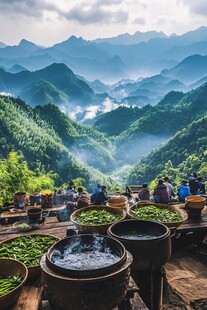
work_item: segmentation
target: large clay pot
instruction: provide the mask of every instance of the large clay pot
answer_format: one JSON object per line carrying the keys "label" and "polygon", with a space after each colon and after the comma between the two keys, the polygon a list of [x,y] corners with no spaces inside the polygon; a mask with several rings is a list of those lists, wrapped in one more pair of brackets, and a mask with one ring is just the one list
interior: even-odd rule
{"label": "large clay pot", "polygon": [[[170,232],[169,228],[162,224],[152,221],[136,220],[130,219],[132,220],[125,220],[121,222],[111,225],[108,230],[108,235],[112,236],[121,242],[124,246],[133,256],[132,270],[140,270],[155,269],[159,268],[166,263],[169,258],[171,254],[171,239]],[[126,237],[123,237],[123,233],[129,232],[133,231],[135,235],[139,235],[141,236],[135,239],[130,239]],[[151,237],[146,237],[144,236],[149,233],[153,236]]]}
{"label": "large clay pot", "polygon": [[[120,253],[120,260],[117,265],[112,268],[106,268],[103,272],[98,269],[94,270],[90,275],[89,271],[84,272],[81,278],[79,270],[76,277],[74,270],[70,274],[70,271],[65,275],[59,272],[60,271],[51,264],[50,264],[46,255],[43,256],[40,263],[43,277],[43,285],[46,295],[50,302],[52,309],[59,310],[78,310],[82,309],[87,310],[110,310],[117,306],[124,298],[126,294],[130,275],[130,266],[132,262],[132,255],[128,252],[122,253],[122,250]],[[78,236],[67,237],[67,241],[62,240],[53,247],[54,250],[58,244],[58,248],[62,243],[63,247],[72,238],[83,238],[83,240],[87,240],[91,235],[80,235]],[[116,241],[111,238],[111,246],[115,245]],[[47,254],[50,261],[51,250]],[[106,236],[101,236],[104,238],[110,238]],[[121,256],[124,255],[125,259]]]}

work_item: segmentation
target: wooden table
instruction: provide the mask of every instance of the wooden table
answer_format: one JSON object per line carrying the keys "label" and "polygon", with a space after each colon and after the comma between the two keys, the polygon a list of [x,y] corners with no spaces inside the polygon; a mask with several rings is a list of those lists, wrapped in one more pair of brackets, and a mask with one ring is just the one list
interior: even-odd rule
{"label": "wooden table", "polygon": [[[37,230],[30,231],[22,233],[18,232],[10,225],[5,225],[0,228],[0,242],[2,242],[15,237],[27,234],[43,234],[52,235],[57,237],[62,238],[66,237],[67,229],[74,229],[75,227],[71,221],[65,222],[57,222],[57,217],[53,217],[49,218],[46,218],[46,222]],[[40,280],[34,283],[30,283],[30,285],[25,285],[19,298],[15,306],[6,310],[37,310],[41,307],[42,310],[51,310],[50,306],[47,300],[43,300],[42,288],[40,285]],[[148,310],[148,309],[140,297],[138,293],[138,289],[135,283],[131,277],[127,293],[127,297],[120,305],[120,306],[111,310]]]}
{"label": "wooden table", "polygon": [[[26,211],[31,208],[35,208],[32,206],[27,206],[22,210],[21,210],[14,212],[4,212],[0,214],[0,220],[2,224],[7,223],[8,223],[10,219],[13,220],[15,220],[15,218],[18,218],[19,220],[24,219],[28,216],[27,215]],[[50,208],[43,208],[43,212],[47,212],[48,213],[52,212],[56,212],[67,209],[66,208],[66,205],[56,205]],[[39,205],[35,207],[42,207]]]}

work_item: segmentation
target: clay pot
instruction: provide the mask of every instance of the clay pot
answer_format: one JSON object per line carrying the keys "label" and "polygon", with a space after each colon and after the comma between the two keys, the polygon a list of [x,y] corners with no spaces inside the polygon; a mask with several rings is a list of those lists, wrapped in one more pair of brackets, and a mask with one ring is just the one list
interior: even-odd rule
{"label": "clay pot", "polygon": [[[171,254],[171,242],[170,229],[166,226],[157,222],[140,220],[134,220],[125,220],[121,222],[111,225],[108,230],[108,234],[121,242],[124,246],[133,256],[133,260],[132,269],[137,270],[157,269],[164,265],[169,258]],[[135,239],[128,238],[123,236],[123,233],[131,232],[132,230],[137,237],[137,235],[142,236]],[[145,237],[145,234],[149,234],[153,237]]]}
{"label": "clay pot", "polygon": [[47,297],[53,310],[78,310],[82,309],[87,310],[110,310],[116,307],[124,298],[126,294],[130,276],[130,266],[132,262],[132,255],[128,252],[126,252],[126,261],[118,268],[108,272],[107,274],[100,276],[97,275],[92,277],[83,278],[67,277],[55,271],[47,264],[46,255],[43,256],[40,263],[42,271],[43,286]]}
{"label": "clay pot", "polygon": [[41,208],[33,207],[35,208],[31,208],[27,210],[27,214],[30,221],[37,221],[42,219],[42,215],[43,209]]}
{"label": "clay pot", "polygon": [[[108,236],[97,235],[89,234],[85,234],[83,235],[78,235],[70,236],[59,241],[54,244],[48,251],[46,255],[47,265],[53,269],[53,270],[66,276],[78,278],[94,277],[108,274],[110,272],[114,271],[126,261],[126,252],[124,246],[117,240]],[[100,247],[105,247],[113,253],[119,256],[119,260],[113,264],[101,268],[95,269],[85,270],[75,270],[69,266],[66,268],[57,265],[52,261],[58,250],[63,256],[66,247],[72,247],[76,250],[78,246],[79,251],[82,246],[83,252],[87,246],[87,251],[93,251],[93,243],[98,243]]]}
{"label": "clay pot", "polygon": [[202,210],[206,204],[206,200],[205,197],[197,196],[195,195],[191,195],[193,196],[189,196],[185,198],[185,206],[192,209],[198,209]]}

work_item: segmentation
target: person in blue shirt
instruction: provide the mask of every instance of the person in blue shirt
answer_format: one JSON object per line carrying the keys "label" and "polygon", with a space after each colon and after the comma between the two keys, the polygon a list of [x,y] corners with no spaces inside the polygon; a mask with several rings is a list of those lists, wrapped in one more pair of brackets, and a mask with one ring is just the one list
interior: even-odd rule
{"label": "person in blue shirt", "polygon": [[107,190],[106,192],[107,188],[105,185],[102,185],[101,188],[101,190],[98,194],[93,204],[96,205],[105,205],[107,203],[108,199]]}
{"label": "person in blue shirt", "polygon": [[198,178],[197,176],[198,186],[199,194],[204,195],[205,195],[206,192],[205,187],[205,183],[203,182],[203,178],[199,176]]}
{"label": "person in blue shirt", "polygon": [[178,190],[177,194],[179,199],[179,201],[184,202],[185,202],[185,198],[189,196],[191,196],[190,187],[188,185],[188,181],[186,180],[182,180],[180,185],[178,186]]}
{"label": "person in blue shirt", "polygon": [[191,195],[196,195],[199,189],[198,184],[197,178],[197,174],[195,173],[193,173],[189,178],[189,184]]}
{"label": "person in blue shirt", "polygon": [[93,202],[97,199],[96,198],[101,191],[101,184],[98,183],[97,186],[94,191],[91,195],[91,203],[95,203]]}

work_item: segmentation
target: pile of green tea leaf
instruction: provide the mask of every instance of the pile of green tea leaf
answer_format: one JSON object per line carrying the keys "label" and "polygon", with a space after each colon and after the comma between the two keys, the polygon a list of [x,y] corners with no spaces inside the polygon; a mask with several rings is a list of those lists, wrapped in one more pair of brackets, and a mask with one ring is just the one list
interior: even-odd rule
{"label": "pile of green tea leaf", "polygon": [[14,239],[10,241],[6,242],[1,245],[0,246],[0,257],[3,258],[11,258],[16,259],[24,263],[27,267],[38,266],[39,266],[40,260],[43,254],[45,254],[50,247],[57,241],[57,239],[51,236],[37,235],[28,235],[26,236],[21,236]]}
{"label": "pile of green tea leaf", "polygon": [[0,296],[4,296],[5,295],[17,287],[22,281],[22,279],[20,275],[15,275],[13,276],[6,277],[4,276],[0,276]]}
{"label": "pile of green tea leaf", "polygon": [[106,224],[118,221],[119,220],[122,218],[120,215],[107,211],[103,209],[97,210],[99,209],[93,209],[91,210],[83,211],[79,213],[75,219],[75,221],[82,224],[91,225],[97,225]]}
{"label": "pile of green tea leaf", "polygon": [[166,208],[160,208],[156,206],[152,205],[150,205],[141,207],[138,206],[130,210],[130,214],[134,217],[145,220],[149,220],[166,223],[171,222],[177,222],[181,220],[182,220],[182,216],[178,213]]}

